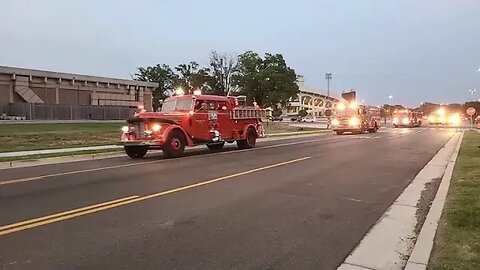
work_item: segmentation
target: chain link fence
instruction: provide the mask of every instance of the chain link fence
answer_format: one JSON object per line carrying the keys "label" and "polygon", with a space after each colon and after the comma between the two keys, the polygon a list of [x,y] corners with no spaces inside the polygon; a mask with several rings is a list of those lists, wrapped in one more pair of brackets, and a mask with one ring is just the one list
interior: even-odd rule
{"label": "chain link fence", "polygon": [[80,105],[65,105],[43,104],[14,103],[2,106],[2,112],[6,113],[10,116],[25,117],[30,120],[122,120],[127,119],[133,116],[135,108],[115,106],[102,106]]}

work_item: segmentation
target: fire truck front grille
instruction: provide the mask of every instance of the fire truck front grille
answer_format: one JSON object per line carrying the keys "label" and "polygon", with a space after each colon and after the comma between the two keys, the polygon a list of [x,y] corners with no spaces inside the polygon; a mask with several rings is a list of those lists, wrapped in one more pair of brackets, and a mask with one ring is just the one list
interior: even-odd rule
{"label": "fire truck front grille", "polygon": [[135,136],[135,137],[139,138],[144,137],[145,125],[145,123],[141,122],[137,122],[134,124]]}

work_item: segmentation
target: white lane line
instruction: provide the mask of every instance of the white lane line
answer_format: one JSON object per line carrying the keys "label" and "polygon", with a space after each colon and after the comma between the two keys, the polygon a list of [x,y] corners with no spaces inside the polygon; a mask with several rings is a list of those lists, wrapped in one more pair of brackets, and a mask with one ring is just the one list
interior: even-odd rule
{"label": "white lane line", "polygon": [[416,130],[418,131],[414,131],[406,133],[399,135],[392,136],[387,138],[387,140],[391,140],[397,138],[403,137],[405,136],[417,134],[425,131],[423,130]]}

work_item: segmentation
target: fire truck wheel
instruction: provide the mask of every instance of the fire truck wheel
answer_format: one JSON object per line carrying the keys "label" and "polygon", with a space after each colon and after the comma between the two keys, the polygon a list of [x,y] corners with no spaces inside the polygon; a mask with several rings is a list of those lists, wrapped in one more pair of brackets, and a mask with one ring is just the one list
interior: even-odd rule
{"label": "fire truck wheel", "polygon": [[342,135],[343,133],[343,131],[336,131],[337,136],[338,135]]}
{"label": "fire truck wheel", "polygon": [[142,158],[146,154],[148,150],[148,146],[125,146],[124,149],[126,153],[129,157],[133,159]]}
{"label": "fire truck wheel", "polygon": [[254,147],[256,143],[256,139],[257,137],[255,129],[251,128],[250,128],[247,130],[246,139],[241,140],[237,140],[237,145],[239,149],[246,149]]}
{"label": "fire truck wheel", "polygon": [[207,144],[207,147],[211,150],[221,150],[224,146],[225,142],[222,142],[218,143],[211,143]]}
{"label": "fire truck wheel", "polygon": [[184,149],[186,144],[186,140],[183,133],[181,131],[177,130],[173,130],[168,136],[163,149],[164,156],[167,158],[176,157],[180,156],[184,153]]}

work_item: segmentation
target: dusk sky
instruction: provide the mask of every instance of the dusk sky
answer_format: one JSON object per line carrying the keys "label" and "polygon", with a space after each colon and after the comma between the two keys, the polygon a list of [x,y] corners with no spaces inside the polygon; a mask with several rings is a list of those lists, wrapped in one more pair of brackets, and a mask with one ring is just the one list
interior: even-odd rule
{"label": "dusk sky", "polygon": [[0,0],[0,65],[12,66],[122,78],[131,78],[137,67],[165,63],[172,66],[194,60],[203,65],[207,64],[210,50],[236,55],[250,49],[262,55],[266,52],[283,54],[288,64],[305,77],[306,85],[326,92],[325,72],[332,72],[331,91],[337,93],[353,87],[367,103],[373,105],[388,103],[388,96],[392,94],[394,103],[415,106],[422,101],[444,102],[462,102],[472,99],[468,89],[477,88],[475,99],[480,97],[480,0],[343,0],[331,1],[300,0],[290,1],[274,0],[238,1],[216,0],[146,0],[134,1]]}

